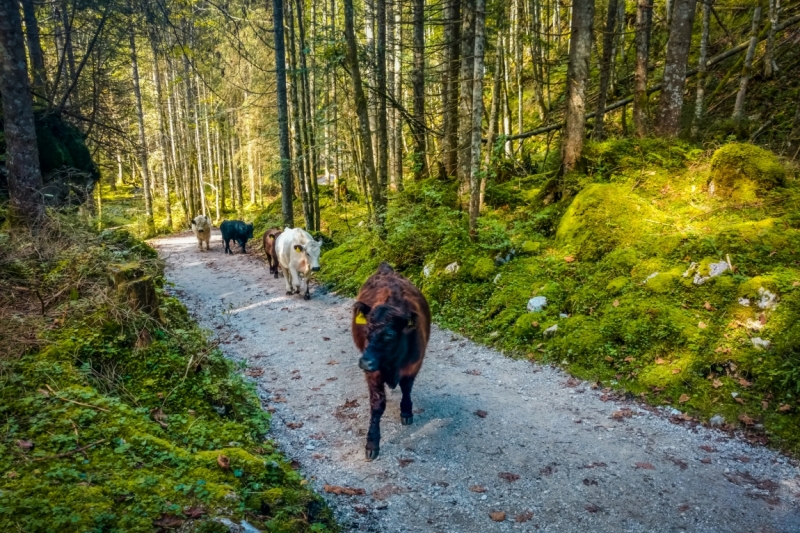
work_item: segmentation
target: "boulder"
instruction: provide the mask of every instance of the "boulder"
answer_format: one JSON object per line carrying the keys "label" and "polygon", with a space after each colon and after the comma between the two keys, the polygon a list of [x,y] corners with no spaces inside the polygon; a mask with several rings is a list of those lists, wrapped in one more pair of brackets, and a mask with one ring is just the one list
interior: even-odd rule
{"label": "boulder", "polygon": [[711,169],[708,183],[710,194],[742,202],[750,202],[763,195],[772,188],[783,185],[786,178],[786,170],[776,155],[769,151],[754,145],[745,143],[730,143],[718,149],[714,154],[711,161]]}

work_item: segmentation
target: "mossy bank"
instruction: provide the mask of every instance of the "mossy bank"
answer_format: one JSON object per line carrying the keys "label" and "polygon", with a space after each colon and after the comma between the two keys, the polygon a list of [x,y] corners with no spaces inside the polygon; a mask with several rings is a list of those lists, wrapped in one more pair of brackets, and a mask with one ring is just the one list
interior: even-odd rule
{"label": "mossy bank", "polygon": [[182,531],[229,531],[220,520],[245,521],[265,531],[336,531],[330,512],[266,436],[269,420],[250,384],[246,383],[176,299],[164,293],[161,265],[152,249],[121,231],[93,232],[63,217],[34,233],[17,230],[0,233],[0,285],[4,318],[0,339],[0,417],[4,428],[0,440],[0,527],[10,531],[117,532],[152,531],[180,527]]}
{"label": "mossy bank", "polygon": [[[539,173],[503,181],[494,177],[486,192],[486,208],[480,217],[477,241],[469,240],[466,215],[458,204],[456,184],[434,180],[411,183],[390,199],[385,238],[368,229],[366,210],[323,197],[323,233],[332,241],[322,259],[321,279],[347,294],[354,294],[381,261],[387,260],[422,288],[439,323],[518,357],[562,365],[575,375],[607,387],[616,388],[654,404],[672,406],[696,419],[731,430],[744,429],[750,439],[770,443],[794,454],[800,453],[800,190],[794,166],[753,145],[730,144],[715,150],[672,141],[626,139],[588,145],[582,171],[559,179],[550,160],[538,162]],[[278,214],[269,208],[260,219],[262,231]]]}

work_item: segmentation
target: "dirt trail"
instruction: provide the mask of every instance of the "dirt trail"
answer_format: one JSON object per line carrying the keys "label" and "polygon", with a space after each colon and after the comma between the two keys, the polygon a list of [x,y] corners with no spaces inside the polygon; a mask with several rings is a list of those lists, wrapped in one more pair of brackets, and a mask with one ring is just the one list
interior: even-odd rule
{"label": "dirt trail", "polygon": [[[351,301],[313,286],[311,301],[285,296],[284,281],[270,277],[262,258],[254,255],[223,256],[219,233],[213,233],[211,252],[199,252],[194,237],[186,234],[152,241],[168,264],[166,272],[175,292],[203,325],[227,339],[222,348],[229,358],[245,362],[255,375],[264,406],[274,410],[271,434],[321,493],[325,484],[366,489],[366,496],[325,495],[345,530],[391,532],[442,532],[465,533],[492,531],[613,532],[800,532],[800,470],[781,455],[701,427],[692,428],[670,422],[666,414],[603,398],[601,392],[569,379],[562,371],[514,360],[434,326],[427,356],[414,388],[415,425],[402,427],[399,418],[399,389],[388,393],[379,460],[364,462],[364,441],[369,419],[367,391],[349,331]],[[630,407],[632,416],[613,420],[611,414]],[[505,512],[504,521],[490,519],[491,512]]]}

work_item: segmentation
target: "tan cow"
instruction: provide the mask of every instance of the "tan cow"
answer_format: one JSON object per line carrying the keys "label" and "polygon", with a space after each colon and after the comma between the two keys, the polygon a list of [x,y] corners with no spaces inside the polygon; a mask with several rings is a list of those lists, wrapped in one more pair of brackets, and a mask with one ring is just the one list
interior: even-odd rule
{"label": "tan cow", "polygon": [[191,227],[198,241],[199,249],[203,252],[203,241],[206,245],[206,250],[210,249],[211,223],[211,221],[209,217],[203,215],[199,215],[192,220]]}

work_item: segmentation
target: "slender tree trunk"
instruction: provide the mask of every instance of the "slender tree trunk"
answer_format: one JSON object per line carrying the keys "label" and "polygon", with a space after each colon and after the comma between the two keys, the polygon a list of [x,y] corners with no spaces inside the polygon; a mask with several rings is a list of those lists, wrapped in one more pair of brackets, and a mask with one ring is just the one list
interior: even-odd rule
{"label": "slender tree trunk", "polygon": [[201,124],[199,80],[195,75],[195,94],[193,112],[194,119],[195,149],[194,153],[196,157],[197,167],[198,188],[201,206],[201,213],[207,217],[209,214],[205,193],[205,172],[204,172],[201,135]]}
{"label": "slender tree trunk", "polygon": [[171,230],[173,225],[171,209],[169,180],[167,171],[169,156],[166,145],[166,123],[164,115],[162,88],[162,82],[158,56],[158,51],[153,30],[151,30],[150,40],[153,57],[153,79],[156,92],[156,103],[159,126],[158,138],[159,150],[161,151],[163,159],[162,169],[163,189],[165,204],[165,215],[167,227]]}
{"label": "slender tree trunk", "polygon": [[677,136],[680,128],[680,121],[684,97],[685,77],[691,42],[693,24],[695,16],[697,0],[674,0],[672,20],[671,22],[663,80],[663,87],[660,95],[657,124],[656,128],[660,135],[667,136]]}
{"label": "slender tree trunk", "polygon": [[800,153],[800,100],[798,100],[795,113],[791,132],[789,137],[787,157],[788,157],[793,161],[797,158]]}
{"label": "slender tree trunk", "polygon": [[752,66],[755,50],[758,43],[758,31],[761,15],[761,7],[758,6],[754,8],[749,47],[748,47],[740,80],[740,86],[737,95],[732,116],[738,129],[741,123],[743,117],[747,87],[752,73]]}
{"label": "slender tree trunk", "polygon": [[45,215],[43,197],[40,192],[43,186],[28,74],[26,61],[24,40],[18,5],[15,0],[0,0],[0,94],[2,94],[2,104],[6,150],[6,165],[10,203],[10,209],[13,221],[31,225],[37,224]]}
{"label": "slender tree trunk", "polygon": [[774,73],[778,70],[774,60],[775,40],[776,30],[779,20],[780,0],[768,0],[769,13],[768,13],[770,25],[768,31],[767,42],[763,60],[764,68],[764,76],[768,79],[772,77]]}
{"label": "slender tree trunk", "polygon": [[[401,19],[402,13],[401,4],[396,1],[394,33],[394,59],[395,89],[393,97],[398,103],[402,101],[402,86],[403,81],[402,68],[402,26]],[[403,146],[403,123],[401,115],[398,109],[393,106],[392,110],[395,126],[392,143],[395,151],[393,183],[396,190],[402,190],[403,182],[403,161],[404,157]]]}
{"label": "slender tree trunk", "polygon": [[377,173],[380,203],[375,205],[379,218],[384,218],[387,199],[388,183],[388,142],[387,119],[387,105],[386,94],[387,90],[386,53],[387,39],[386,30],[387,23],[386,0],[376,0],[376,24],[377,28],[376,57],[377,107],[376,113]]}
{"label": "slender tree trunk", "polygon": [[307,143],[308,171],[308,181],[310,208],[313,230],[320,231],[320,209],[318,191],[318,159],[317,155],[315,131],[316,122],[312,106],[310,76],[306,61],[306,45],[304,21],[302,8],[303,0],[296,0],[296,7],[300,47],[301,79],[303,86],[304,105],[302,106],[304,111],[304,131]]}
{"label": "slender tree trunk", "polygon": [[132,77],[136,106],[137,121],[139,137],[139,144],[138,148],[143,184],[143,191],[145,202],[145,211],[147,228],[150,233],[154,232],[154,225],[148,161],[148,155],[146,143],[143,108],[139,80],[138,63],[135,40],[135,35],[131,29],[129,37],[132,71]]}
{"label": "slender tree trunk", "polygon": [[413,0],[413,69],[412,73],[413,107],[414,124],[412,130],[415,143],[414,162],[414,176],[416,180],[428,175],[426,159],[425,101],[425,67],[424,10],[425,0]]}
{"label": "slender tree trunk", "polygon": [[698,67],[695,109],[691,131],[691,135],[693,138],[697,136],[704,111],[704,95],[707,67],[707,60],[710,20],[712,0],[702,0],[702,25]]}
{"label": "slender tree trunk", "polygon": [[636,31],[635,38],[636,50],[635,83],[633,106],[633,119],[635,132],[638,137],[643,137],[647,134],[646,111],[648,101],[647,88],[649,61],[649,50],[652,21],[652,0],[638,0],[637,5]]}
{"label": "slender tree trunk", "polygon": [[446,0],[445,8],[444,35],[445,57],[443,84],[443,127],[442,150],[442,161],[447,177],[456,176],[458,161],[458,105],[459,73],[460,69],[459,54],[461,46],[460,39],[460,0]]}
{"label": "slender tree trunk", "polygon": [[498,128],[498,120],[500,105],[500,94],[502,87],[503,59],[504,52],[503,49],[502,37],[498,33],[495,56],[495,65],[490,113],[487,136],[485,163],[486,172],[481,181],[480,187],[479,204],[478,210],[483,211],[486,184],[491,171],[492,158],[494,154]]}
{"label": "slender tree trunk", "polygon": [[461,70],[460,75],[461,83],[460,94],[458,135],[459,139],[458,166],[458,177],[463,187],[469,183],[471,167],[472,128],[474,59],[475,43],[475,0],[462,0],[461,52]]}
{"label": "slender tree trunk", "polygon": [[47,97],[47,77],[44,62],[44,58],[41,45],[39,28],[35,12],[35,5],[33,0],[21,0],[25,25],[25,32],[30,60],[33,73],[33,84],[32,88],[34,92],[41,97]]}
{"label": "slender tree trunk", "polygon": [[483,91],[485,39],[485,0],[475,0],[475,49],[474,54],[472,130],[471,154],[470,191],[469,218],[469,229],[470,235],[473,240],[477,239],[477,221],[480,205],[480,192],[481,170],[480,161],[482,137],[482,123],[484,107],[483,102]]}
{"label": "slender tree trunk", "polygon": [[592,43],[592,27],[594,16],[594,0],[574,0],[571,30],[569,61],[567,75],[568,83],[566,100],[565,125],[562,143],[562,165],[564,174],[574,169],[581,155],[585,136],[586,87],[589,79],[589,65]]}
{"label": "slender tree trunk", "polygon": [[617,0],[609,0],[605,29],[603,36],[603,46],[602,57],[600,67],[600,80],[599,91],[596,110],[593,137],[596,140],[601,140],[604,135],[604,115],[608,92],[609,83],[611,75],[614,41],[616,33],[617,11]]}
{"label": "slender tree trunk", "polygon": [[[362,149],[364,172],[372,190],[372,201],[374,207],[380,200],[375,166],[373,158],[373,151],[366,97],[363,88],[358,57],[354,26],[354,15],[353,0],[344,0],[345,22],[346,58],[353,84],[353,90],[357,115],[359,124],[359,133]],[[373,208],[373,222],[380,227],[383,222]]]}

